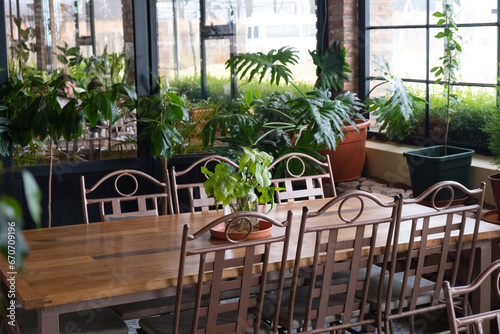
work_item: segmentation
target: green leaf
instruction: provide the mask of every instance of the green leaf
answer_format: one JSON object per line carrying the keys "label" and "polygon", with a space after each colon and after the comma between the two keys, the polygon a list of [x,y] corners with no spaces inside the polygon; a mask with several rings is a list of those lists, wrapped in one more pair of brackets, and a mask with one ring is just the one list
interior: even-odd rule
{"label": "green leaf", "polygon": [[337,42],[334,42],[332,46],[320,54],[317,50],[309,51],[314,63],[320,70],[315,86],[317,88],[339,91],[343,91],[343,81],[351,81],[352,79],[347,73],[353,72],[349,69],[350,65],[346,61],[346,49]]}
{"label": "green leaf", "polygon": [[279,85],[280,81],[284,80],[287,85],[292,78],[292,73],[288,66],[298,64],[298,51],[290,47],[283,47],[276,51],[273,49],[266,54],[261,52],[255,53],[248,53],[234,56],[226,62],[226,69],[234,69],[236,74],[240,79],[244,79],[248,72],[248,80],[251,81],[256,75],[261,83],[269,72],[271,84],[275,83]]}

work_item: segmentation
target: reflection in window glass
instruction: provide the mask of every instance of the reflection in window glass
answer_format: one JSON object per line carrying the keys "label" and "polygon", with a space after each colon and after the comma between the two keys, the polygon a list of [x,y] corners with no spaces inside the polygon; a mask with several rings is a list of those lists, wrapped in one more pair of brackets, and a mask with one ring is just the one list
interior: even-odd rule
{"label": "reflection in window glass", "polygon": [[[110,89],[113,84],[120,83],[135,84],[134,61],[134,41],[132,0],[59,0],[49,1],[24,0],[5,2],[9,64],[10,74],[23,73],[26,77],[35,70],[44,71],[43,76],[47,81],[62,74],[71,74],[77,92],[93,89],[97,85],[100,91]],[[55,140],[55,144],[60,153],[61,162],[71,161],[111,159],[137,156],[137,134],[135,122],[135,110],[117,107],[120,117],[119,121],[102,118],[96,127],[90,128],[89,121],[84,122],[82,138],[76,142],[67,143],[61,138]],[[29,164],[47,163],[48,138],[42,143],[38,142],[30,143],[29,147],[14,147],[14,156],[15,164]],[[61,107],[68,103],[68,98],[60,95]],[[117,105],[123,105],[125,100],[119,100]],[[22,32],[16,27],[16,20]],[[23,45],[30,48],[19,47]]]}
{"label": "reflection in window glass", "polygon": [[254,38],[259,38],[259,27],[257,26],[255,27],[254,28]]}

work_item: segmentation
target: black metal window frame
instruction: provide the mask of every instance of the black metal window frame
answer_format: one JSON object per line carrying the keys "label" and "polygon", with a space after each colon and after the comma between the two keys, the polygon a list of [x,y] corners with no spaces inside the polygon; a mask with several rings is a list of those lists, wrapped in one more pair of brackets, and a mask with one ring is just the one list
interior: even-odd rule
{"label": "black metal window frame", "polygon": [[[418,79],[404,78],[403,82],[425,84],[425,98],[426,102],[425,109],[425,139],[429,139],[429,125],[430,119],[429,115],[430,85],[434,85],[435,79],[431,78],[430,65],[430,41],[433,37],[430,33],[431,29],[439,28],[434,24],[430,24],[430,18],[432,14],[430,11],[430,0],[426,0],[426,24],[416,25],[370,26],[370,0],[360,0],[358,6],[359,32],[358,43],[359,47],[358,62],[359,65],[358,70],[358,90],[359,96],[364,97],[370,90],[370,80],[374,78],[370,75],[370,32],[378,30],[407,29],[426,29],[426,79]],[[466,23],[458,24],[458,28],[477,27],[496,27],[497,33],[497,66],[496,73],[500,73],[500,0],[497,0],[497,11],[496,15],[497,21],[489,23]],[[453,86],[477,87],[494,88],[495,84],[467,82],[459,82]],[[369,131],[369,135],[373,137],[380,137],[377,132]],[[478,148],[480,151],[485,152],[485,148]],[[415,143],[410,139],[405,142]],[[496,85],[500,85],[498,81]]]}

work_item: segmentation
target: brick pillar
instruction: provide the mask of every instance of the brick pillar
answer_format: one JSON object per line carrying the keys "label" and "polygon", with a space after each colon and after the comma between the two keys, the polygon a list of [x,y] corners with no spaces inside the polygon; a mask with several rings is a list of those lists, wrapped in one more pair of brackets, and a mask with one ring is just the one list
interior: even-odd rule
{"label": "brick pillar", "polygon": [[36,47],[36,51],[37,69],[41,70],[45,69],[46,63],[46,50],[44,45],[45,43],[43,17],[42,0],[34,0],[34,15],[35,27]]}
{"label": "brick pillar", "polygon": [[328,0],[328,16],[329,46],[335,41],[340,41],[347,51],[346,61],[350,64],[352,72],[350,74],[353,80],[345,83],[344,88],[346,90],[357,92],[358,82],[358,26],[358,9],[357,0]]}
{"label": "brick pillar", "polygon": [[125,60],[126,64],[130,64],[127,68],[126,78],[125,79],[127,84],[131,85],[135,84],[135,67],[134,44],[134,34],[133,21],[134,23],[132,0],[122,0],[122,18],[123,30],[124,46]]}

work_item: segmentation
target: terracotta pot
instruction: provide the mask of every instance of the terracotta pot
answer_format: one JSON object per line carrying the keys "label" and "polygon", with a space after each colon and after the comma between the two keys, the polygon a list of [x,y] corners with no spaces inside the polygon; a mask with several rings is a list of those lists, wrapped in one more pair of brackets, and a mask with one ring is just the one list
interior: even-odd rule
{"label": "terracotta pot", "polygon": [[366,147],[367,129],[371,123],[369,120],[355,120],[356,123],[359,129],[359,134],[353,126],[348,126],[344,131],[344,141],[340,142],[335,150],[320,150],[319,153],[325,156],[329,155],[331,161],[333,172],[335,182],[339,182],[353,180],[361,177],[365,162],[366,156]]}
{"label": "terracotta pot", "polygon": [[272,229],[272,224],[266,221],[259,221],[259,230],[250,233],[246,232],[229,232],[226,239],[226,227],[224,222],[210,229],[210,233],[214,238],[231,241],[235,241],[244,239],[247,240],[254,240],[264,238],[271,235]]}
{"label": "terracotta pot", "polygon": [[500,208],[500,173],[496,173],[498,174],[495,174],[488,176],[488,180],[489,179],[491,184],[494,197],[494,200],[496,205],[496,209],[499,210]]}

